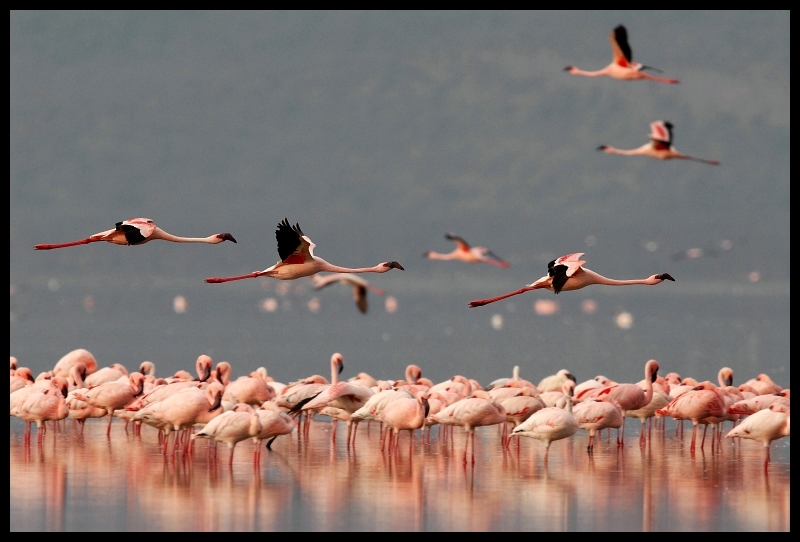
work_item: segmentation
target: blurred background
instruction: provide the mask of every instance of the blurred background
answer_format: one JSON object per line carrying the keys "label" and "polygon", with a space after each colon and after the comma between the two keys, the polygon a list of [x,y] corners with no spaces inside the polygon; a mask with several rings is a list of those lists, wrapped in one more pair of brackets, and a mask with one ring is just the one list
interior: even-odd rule
{"label": "blurred background", "polygon": [[[35,372],[49,369],[72,348],[87,348],[103,366],[121,362],[133,371],[144,360],[154,361],[158,377],[193,367],[200,353],[233,363],[235,377],[262,366],[284,383],[316,373],[328,376],[331,353],[344,354],[344,379],[364,370],[377,378],[401,378],[407,364],[415,363],[435,382],[463,373],[485,384],[521,366],[521,377],[535,381],[566,367],[581,381],[602,374],[618,381],[639,381],[648,358],[659,359],[662,372],[713,380],[722,365],[734,368],[736,385],[762,372],[789,387],[789,252],[789,132],[789,11],[447,12],[11,11],[10,21],[10,353]],[[362,267],[397,259],[406,271],[362,275],[386,295],[369,294],[367,315],[357,311],[349,286],[335,285],[316,292],[311,278],[287,282],[265,279],[206,285],[203,278],[261,271],[278,261],[274,229],[285,216],[317,244],[316,255],[341,266]],[[546,274],[547,261],[571,252],[585,252],[586,267],[612,278],[640,278],[667,271],[677,280],[652,287],[592,287],[559,295],[539,290],[476,309],[467,302],[515,290]],[[41,253],[32,245],[79,240],[131,217],[146,217],[171,234],[198,237],[229,231],[239,242],[211,245],[158,242],[132,248],[100,243]],[[626,25],[634,59],[681,81],[679,85],[572,76],[565,65],[596,71],[611,62],[610,32],[617,24]],[[651,121],[672,121],[675,148],[687,154],[720,161],[720,166],[603,154],[597,145],[634,148],[646,143]],[[449,252],[448,231],[488,248],[511,263],[509,268],[424,259],[426,251]]]}

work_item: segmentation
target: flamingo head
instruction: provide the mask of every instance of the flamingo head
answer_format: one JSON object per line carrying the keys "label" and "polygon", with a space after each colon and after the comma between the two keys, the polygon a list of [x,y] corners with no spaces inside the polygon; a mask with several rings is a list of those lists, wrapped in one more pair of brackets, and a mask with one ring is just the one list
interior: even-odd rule
{"label": "flamingo head", "polygon": [[399,262],[395,261],[388,261],[390,262],[385,262],[381,265],[386,268],[385,271],[390,271],[388,270],[395,269],[404,270],[404,268]]}
{"label": "flamingo head", "polygon": [[219,233],[221,234],[217,234],[217,238],[221,240],[218,242],[231,241],[237,243],[236,239],[229,233]]}

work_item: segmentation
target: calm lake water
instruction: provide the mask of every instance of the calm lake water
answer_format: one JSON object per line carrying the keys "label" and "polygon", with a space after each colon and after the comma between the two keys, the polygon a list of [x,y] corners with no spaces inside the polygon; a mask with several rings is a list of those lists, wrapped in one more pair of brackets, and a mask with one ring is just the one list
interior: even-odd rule
{"label": "calm lake water", "polygon": [[725,439],[713,451],[709,440],[694,455],[689,452],[690,429],[680,438],[671,419],[663,431],[654,431],[647,446],[639,447],[639,420],[628,420],[625,446],[620,450],[604,433],[592,456],[586,453],[587,433],[582,430],[569,439],[553,442],[546,464],[543,443],[524,438],[503,452],[496,426],[477,429],[474,465],[462,461],[464,433],[456,428],[451,441],[433,435],[430,443],[421,443],[418,432],[410,454],[406,435],[402,435],[397,457],[381,451],[377,425],[359,428],[355,447],[347,451],[342,423],[335,444],[330,440],[332,424],[319,417],[312,424],[308,440],[299,440],[296,433],[276,439],[271,451],[263,449],[260,465],[255,465],[250,441],[237,445],[232,466],[228,466],[228,449],[220,444],[216,459],[209,456],[208,443],[196,440],[194,456],[162,456],[154,428],[144,427],[138,436],[126,431],[122,421],[114,420],[110,438],[105,438],[106,420],[88,420],[82,436],[69,419],[60,432],[48,430],[42,443],[23,444],[23,422],[12,418],[10,439],[10,531],[635,531],[790,531],[790,438],[773,442],[771,463],[765,473],[762,445],[751,441],[736,443]]}

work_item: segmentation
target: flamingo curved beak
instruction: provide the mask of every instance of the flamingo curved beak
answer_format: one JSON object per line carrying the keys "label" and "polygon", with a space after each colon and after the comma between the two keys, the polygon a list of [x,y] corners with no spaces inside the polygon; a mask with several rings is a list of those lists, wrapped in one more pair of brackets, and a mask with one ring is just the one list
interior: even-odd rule
{"label": "flamingo curved beak", "polygon": [[404,270],[404,268],[399,262],[395,261],[390,261],[385,264],[383,264],[391,269],[395,269]]}
{"label": "flamingo curved beak", "polygon": [[666,280],[675,281],[675,280],[671,275],[667,273],[664,273],[658,276],[661,280]]}
{"label": "flamingo curved beak", "polygon": [[219,235],[223,241],[231,241],[235,243],[237,243],[236,239],[229,233],[223,233]]}

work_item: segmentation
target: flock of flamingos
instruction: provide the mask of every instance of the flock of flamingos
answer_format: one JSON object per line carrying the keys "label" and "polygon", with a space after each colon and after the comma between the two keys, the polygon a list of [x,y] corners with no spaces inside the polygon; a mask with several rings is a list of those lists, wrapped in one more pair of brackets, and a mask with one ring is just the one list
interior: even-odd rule
{"label": "flock of flamingos", "polygon": [[[140,431],[143,424],[157,429],[164,454],[192,454],[195,438],[226,443],[231,463],[237,443],[248,440],[255,442],[253,461],[259,461],[263,442],[267,448],[280,435],[307,436],[316,415],[333,417],[333,440],[339,420],[347,424],[346,447],[355,446],[358,423],[371,420],[382,425],[380,449],[397,454],[401,432],[408,431],[410,453],[416,429],[428,440],[435,425],[441,435],[460,425],[465,435],[463,462],[474,461],[474,433],[477,427],[498,425],[501,445],[507,449],[515,436],[542,440],[548,451],[552,442],[574,436],[579,429],[588,432],[587,453],[592,453],[596,434],[603,429],[617,429],[617,446],[623,446],[626,418],[641,420],[640,443],[645,443],[654,420],[670,417],[692,422],[691,451],[704,446],[709,425],[711,446],[719,446],[722,437],[752,439],[764,444],[764,469],[769,465],[771,442],[789,434],[789,394],[763,373],[734,388],[732,369],[722,367],[716,383],[670,373],[661,377],[657,360],[646,361],[640,382],[615,382],[601,376],[579,383],[566,369],[535,384],[520,377],[517,368],[509,378],[500,378],[484,386],[460,374],[437,384],[423,377],[419,366],[409,365],[403,378],[384,380],[362,373],[345,381],[339,379],[344,363],[340,353],[332,354],[330,379],[315,374],[287,384],[276,382],[263,369],[232,379],[232,365],[223,361],[213,367],[210,356],[198,356],[194,374],[182,370],[167,378],[155,377],[155,365],[147,360],[134,372],[119,364],[101,367],[89,351],[80,348],[65,355],[52,369],[36,376],[11,356],[11,415],[25,420],[25,442],[29,445],[34,422],[39,443],[48,425],[70,417],[83,425],[87,419],[107,417],[109,439],[114,416]],[[275,230],[279,261],[268,268],[237,276],[205,278],[209,284],[261,277],[290,280],[313,275],[318,289],[339,281],[351,284],[360,312],[366,312],[366,290],[378,291],[357,274],[405,270],[398,261],[385,261],[371,267],[349,268],[336,265],[314,255],[315,244],[295,225],[284,219]],[[549,262],[547,274],[518,290],[468,303],[470,307],[478,307],[535,289],[548,289],[556,294],[595,285],[653,285],[675,280],[669,273],[658,273],[642,279],[610,279],[584,267],[583,253],[571,253]],[[236,240],[229,232],[203,237],[181,237],[163,231],[151,219],[133,218],[84,239],[58,244],[38,244],[35,250],[49,250],[104,241],[125,246],[144,244],[152,240],[215,244]],[[647,74],[653,68],[633,61],[625,27],[620,25],[610,35],[614,60],[599,71],[584,71],[572,66],[564,69],[572,74],[675,84],[679,81]],[[699,161],[717,166],[718,162],[687,156],[672,147],[672,123],[658,120],[651,124],[650,142],[636,149],[624,150],[605,145],[598,148],[606,153]],[[508,267],[508,263],[484,247],[474,247],[453,233],[445,234],[457,246],[450,253],[427,252],[424,257]],[[726,432],[722,429],[726,421],[734,426]]]}

